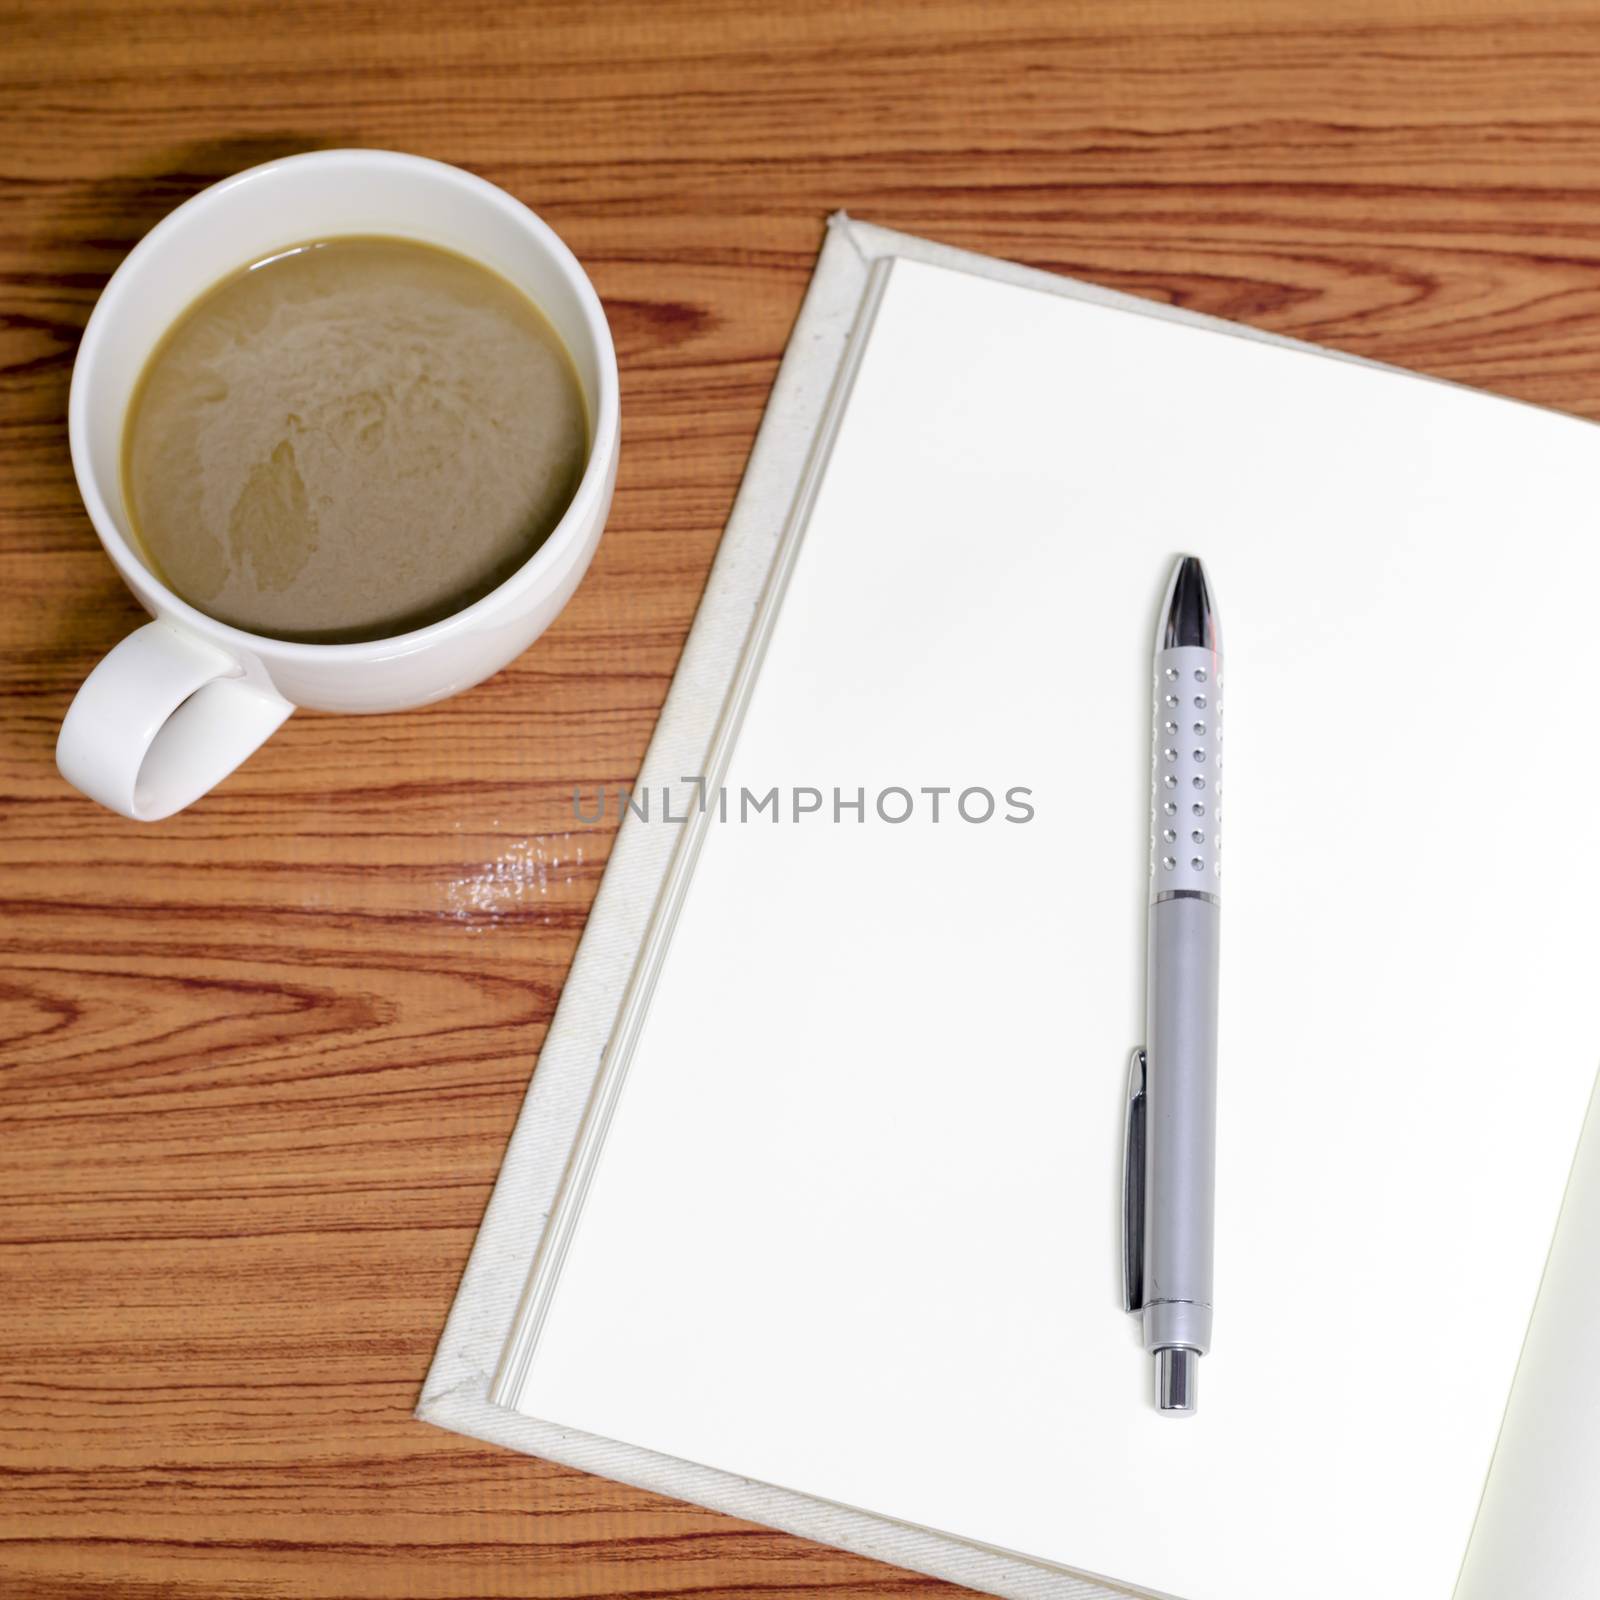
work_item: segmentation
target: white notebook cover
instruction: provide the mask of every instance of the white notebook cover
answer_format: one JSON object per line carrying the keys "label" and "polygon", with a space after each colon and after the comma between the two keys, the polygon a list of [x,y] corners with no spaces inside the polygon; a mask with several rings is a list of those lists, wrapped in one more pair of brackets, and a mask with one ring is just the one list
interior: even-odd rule
{"label": "white notebook cover", "polygon": [[[693,1367],[694,1345],[659,1350],[660,1372],[634,1361],[621,1377],[587,1353],[595,1332],[622,1303],[606,1304],[606,1218],[592,1224],[590,1276],[586,1284],[581,1262],[568,1297],[581,1307],[588,1295],[587,1317],[564,1330],[577,1342],[563,1353],[559,1311],[546,1364],[565,1374],[551,1393],[550,1409],[568,1405],[600,1427],[651,1439],[662,1447],[662,1454],[610,1442],[487,1405],[485,1379],[494,1371],[537,1242],[537,1232],[550,1209],[592,1087],[594,1068],[611,1034],[679,829],[631,825],[623,831],[419,1409],[431,1421],[1001,1593],[1104,1593],[1057,1567],[999,1553],[969,1541],[947,1539],[911,1523],[982,1526],[994,1542],[1054,1551],[1060,1559],[1138,1578],[1151,1587],[1199,1594],[1266,1592],[1252,1586],[1254,1573],[1288,1580],[1298,1564],[1308,1580],[1295,1589],[1320,1594],[1343,1592],[1339,1572],[1361,1570],[1347,1555],[1329,1558],[1317,1580],[1304,1570],[1319,1565],[1299,1525],[1294,1491],[1281,1488],[1282,1472],[1251,1467],[1249,1440],[1260,1439],[1291,1464],[1298,1431],[1270,1406],[1247,1422],[1241,1409],[1255,1402],[1247,1383],[1230,1395],[1226,1366],[1208,1432],[1151,1436],[1160,1441],[1154,1456],[1145,1430],[1185,1424],[1136,1414],[1126,1430],[1130,1457],[1119,1466],[1115,1445],[1087,1468],[1070,1439],[1051,1462],[1051,1438],[1070,1430],[1073,1408],[1035,1439],[1024,1426],[1014,1431],[1040,1467],[1002,1491],[986,1513],[978,1505],[983,1477],[935,1468],[918,1485],[904,1462],[886,1479],[868,1463],[854,1469],[824,1433],[806,1451],[804,1414],[776,1416],[745,1434],[734,1415],[718,1417],[715,1403],[688,1409],[654,1405],[666,1372]],[[857,312],[866,285],[867,264],[873,257],[931,260],[1104,304],[1125,298],[936,248],[841,220],[834,227],[778,384],[710,586],[640,784],[678,787],[684,774],[707,770],[707,753],[745,638],[751,607],[767,576],[776,535],[800,484],[828,390],[835,381],[850,321]],[[1412,1491],[1411,1519],[1430,1528],[1437,1553],[1411,1568],[1403,1539],[1389,1553],[1410,1581],[1425,1580],[1434,1589],[1442,1572],[1453,1576],[1481,1481],[1541,1264],[1524,1246],[1501,1253],[1506,1266],[1495,1270],[1498,1282],[1516,1259],[1519,1280],[1507,1284],[1509,1303],[1478,1315],[1470,1331],[1474,1354],[1503,1369],[1503,1377],[1476,1380],[1466,1358],[1452,1381],[1449,1353],[1428,1361],[1424,1344],[1415,1363],[1417,1420],[1440,1437],[1425,1483]],[[977,1418],[997,1406],[1029,1404],[1026,1388],[1007,1384],[1004,1373],[983,1372],[981,1350],[984,1342],[982,1317],[972,1320],[978,1346],[963,1357],[971,1395],[953,1392],[938,1357],[920,1376],[933,1400],[900,1411],[886,1401],[883,1415],[863,1424],[869,1447],[875,1430],[897,1439],[908,1432],[920,1433],[915,1455],[936,1452],[942,1436],[958,1452],[984,1432]],[[1381,1435],[1386,1415],[1412,1404],[1411,1362],[1405,1352],[1407,1284],[1402,1253],[1390,1257],[1398,1278],[1382,1297],[1376,1332],[1369,1334],[1360,1320],[1331,1318],[1341,1339],[1355,1348],[1346,1363],[1359,1371],[1364,1360],[1367,1382],[1351,1390],[1347,1404],[1373,1406],[1373,1435]],[[1143,1511],[1123,1512],[1130,1490],[1149,1480],[1158,1492],[1163,1471],[1174,1479],[1170,1488],[1233,1451],[1234,1488],[1248,1493],[1258,1520],[1229,1536],[1250,1554],[1230,1557],[1218,1539],[1206,1559],[1200,1558],[1208,1521],[1227,1512],[1228,1502],[1208,1508],[1202,1493],[1192,1511],[1193,1529],[1178,1515],[1146,1533]],[[1505,1213],[1507,1230],[1547,1229],[1558,1201],[1592,1066],[1576,1068],[1566,1061],[1551,1076],[1547,1113],[1562,1131],[1542,1137],[1535,1128],[1524,1137],[1545,1139],[1548,1168],[1559,1154],[1561,1171],[1530,1174],[1496,1209]],[[1305,1487],[1336,1506],[1341,1482],[1348,1481],[1352,1510],[1368,1495],[1367,1520],[1387,1495],[1404,1490],[1404,1478],[1383,1485],[1386,1461],[1355,1457],[1341,1468],[1320,1461]],[[1245,1328],[1235,1332],[1261,1339],[1255,1364],[1277,1359],[1264,1330],[1278,1300],[1313,1308],[1316,1296],[1291,1281],[1275,1295],[1271,1287],[1241,1272],[1233,1288]],[[920,1234],[907,1232],[893,1263],[862,1250],[852,1283],[865,1296],[879,1279],[912,1291],[941,1277],[941,1262],[897,1259]],[[687,1464],[673,1453],[726,1460],[748,1473],[825,1487],[840,1499],[895,1506],[904,1522],[844,1509],[844,1507]],[[1094,1347],[1093,1365],[1110,1367],[1130,1354],[1113,1318],[1085,1324],[1068,1342]],[[1008,753],[1028,747],[1027,729],[996,729],[989,751],[995,770],[972,775],[972,781],[1027,782],[1030,775],[1003,770]],[[1090,1386],[1075,1401],[1088,1436],[1103,1441],[1117,1440],[1122,1433],[1114,1424],[1114,1410],[1098,1424],[1083,1408],[1116,1405],[1115,1386]],[[1027,850],[1026,832],[960,840],[980,873],[986,850],[999,864]],[[746,769],[794,783],[817,776],[782,767],[785,750],[768,750],[763,769],[758,735],[738,752]],[[949,1256],[972,1263],[985,1248],[981,1239],[961,1246],[962,1207],[953,1207],[938,1231]],[[1427,1217],[1424,1199],[1408,1196],[1402,1181],[1393,1197],[1425,1207],[1421,1218],[1396,1218],[1397,1227],[1420,1222],[1419,1266],[1425,1268],[1428,1229],[1436,1232],[1448,1219]],[[656,1031],[671,1030],[673,995],[691,1014],[707,997],[670,984]],[[870,462],[837,468],[854,499],[873,493]],[[1386,1202],[1383,1174],[1367,1174],[1354,1202],[1373,1208],[1377,1218]],[[1059,1334],[1066,1313],[1043,1292],[1038,1306],[1029,1306],[1030,1318]],[[1440,1406],[1426,1385],[1429,1374],[1461,1390],[1461,1406]],[[612,1267],[625,1259],[636,1272],[640,1261],[617,1255],[616,1240],[628,1238],[629,1218],[618,1212],[611,1217]],[[1083,1519],[1081,1531],[1057,1538],[1051,1493],[1068,1488],[1068,1503],[1060,1510],[1061,1525]],[[870,743],[856,753],[862,780],[894,782],[894,773],[872,771]],[[1311,840],[1308,875],[1315,877],[1319,846],[1324,860],[1337,856],[1338,840]],[[1507,1118],[1527,1117],[1527,1092],[1506,1095]],[[743,1239],[747,1252],[783,1251],[784,1239]],[[850,1400],[853,1417],[879,1398],[870,1384]],[[1049,438],[1019,441],[1019,470],[1025,468],[1028,451],[1049,448]],[[1410,1082],[1396,1095],[1408,1117],[1421,1101]],[[1148,315],[1199,321],[1144,302],[1127,303]],[[1100,1252],[1087,1248],[1068,1276],[1091,1272]],[[723,1104],[733,1085],[707,1083],[708,1105]],[[1406,1140],[1386,1133],[1377,1147],[1403,1158]],[[1338,741],[1305,746],[1307,760],[1326,760]],[[1042,925],[1033,946],[1047,948],[1062,933]],[[671,1112],[673,1100],[656,1103],[649,1119],[656,1126]],[[738,870],[715,852],[701,871]],[[1359,1140],[1359,1131],[1333,1120],[1331,1135]],[[915,358],[915,328],[903,328],[907,361]],[[715,1194],[700,1196],[703,1218],[719,1211]],[[1471,719],[1451,719],[1447,732],[1470,734]],[[1053,863],[1053,876],[1071,881],[1070,860]],[[1318,717],[1337,726],[1337,708],[1313,707]],[[1287,1254],[1269,1225],[1259,1238]],[[625,1211],[631,1202],[623,1187],[609,1198]],[[875,1362],[894,1360],[897,1352],[867,1349]],[[960,678],[947,679],[943,693],[959,697]],[[1035,985],[1049,981],[1049,972],[1023,973]],[[881,844],[858,865],[882,861]],[[1235,1219],[1234,1236],[1247,1232],[1248,1217]],[[988,981],[1001,983],[1008,968],[1005,960]],[[909,781],[939,781],[945,774],[912,775]],[[714,1282],[700,1290],[701,1299],[714,1302]],[[1026,1259],[1011,1264],[1013,1274],[1029,1272]],[[826,846],[836,852],[843,841],[831,833]],[[634,1090],[649,1108],[649,1085]],[[818,858],[810,870],[825,872],[831,863]],[[648,1283],[639,1286],[644,1306],[651,1302]],[[1074,1206],[1092,1206],[1092,1197],[1073,1197]],[[1526,984],[1529,974],[1511,974],[1507,981]],[[1030,1511],[1028,1490],[1037,1489],[1037,1508]],[[1353,1536],[1367,1537],[1359,1514]],[[649,1145],[635,1145],[635,1167]],[[1281,1273],[1299,1270],[1299,1263],[1278,1266]],[[807,605],[804,584],[794,604]],[[930,1310],[937,1315],[940,1298],[931,1296]],[[979,708],[959,708],[971,721]],[[539,1410],[537,1384],[529,1409]],[[832,575],[830,592],[837,592],[839,572]],[[1448,1323],[1448,1305],[1434,1304]],[[879,514],[891,517],[892,497]],[[997,1264],[1005,1281],[1004,1249]],[[1491,1258],[1498,1247],[1493,1241],[1485,1250]]]}

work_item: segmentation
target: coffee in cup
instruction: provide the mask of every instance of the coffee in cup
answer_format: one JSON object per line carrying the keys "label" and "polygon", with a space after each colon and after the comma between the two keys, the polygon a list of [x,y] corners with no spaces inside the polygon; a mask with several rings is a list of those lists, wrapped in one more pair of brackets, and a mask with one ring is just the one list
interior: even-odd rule
{"label": "coffee in cup", "polygon": [[379,638],[436,622],[483,597],[532,556],[569,505],[587,457],[589,422],[573,361],[539,307],[496,272],[452,251],[409,239],[359,236],[310,241],[247,265],[201,295],[173,324],[147,362],[128,410],[122,453],[124,495],[135,539],[153,570],[188,603],[237,628],[282,639],[337,643]]}
{"label": "coffee in cup", "polygon": [[95,665],[64,717],[55,756],[66,780],[113,811],[149,822],[181,810],[225,777],[300,707],[357,714],[403,709],[457,694],[506,665],[551,623],[577,587],[600,540],[617,478],[620,432],[616,357],[604,311],[582,268],[552,229],[510,195],[461,169],[397,152],[341,149],[291,157],[237,174],[178,207],[135,247],[103,290],[78,349],[68,407],[72,462],[89,517],[111,561],[151,617]]}

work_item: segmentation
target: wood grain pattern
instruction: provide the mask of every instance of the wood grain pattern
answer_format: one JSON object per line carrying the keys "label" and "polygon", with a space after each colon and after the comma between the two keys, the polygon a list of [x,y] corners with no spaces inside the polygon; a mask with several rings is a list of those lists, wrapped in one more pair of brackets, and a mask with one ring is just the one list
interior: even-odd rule
{"label": "wood grain pattern", "polygon": [[[570,791],[630,781],[651,732],[831,208],[1600,418],[1600,18],[1589,4],[1276,0],[940,0],[913,5],[458,4],[400,7],[363,0],[9,0],[0,7],[0,794],[4,908],[0,938],[0,1593],[20,1597],[389,1597],[883,1594],[944,1586],[425,1428],[409,1414],[607,855],[612,827],[576,827]],[[215,795],[175,821],[144,829],[96,811],[57,779],[50,754],[61,714],[92,661],[140,620],[79,509],[66,452],[65,401],[75,339],[106,276],[145,228],[204,184],[272,154],[336,144],[392,145],[467,165],[530,202],[586,262],[614,322],[623,370],[624,459],[612,523],[588,580],[554,630],[509,671],[450,705],[374,720],[301,715]]]}

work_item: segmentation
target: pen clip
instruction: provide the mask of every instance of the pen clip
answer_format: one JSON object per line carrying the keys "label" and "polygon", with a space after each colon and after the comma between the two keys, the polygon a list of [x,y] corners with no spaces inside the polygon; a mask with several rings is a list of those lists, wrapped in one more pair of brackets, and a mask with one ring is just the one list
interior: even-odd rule
{"label": "pen clip", "polygon": [[1130,1313],[1141,1311],[1144,1300],[1145,1168],[1146,1148],[1146,1082],[1147,1060],[1143,1046],[1132,1050],[1128,1066],[1124,1138],[1122,1221],[1123,1245],[1122,1257],[1124,1310]]}

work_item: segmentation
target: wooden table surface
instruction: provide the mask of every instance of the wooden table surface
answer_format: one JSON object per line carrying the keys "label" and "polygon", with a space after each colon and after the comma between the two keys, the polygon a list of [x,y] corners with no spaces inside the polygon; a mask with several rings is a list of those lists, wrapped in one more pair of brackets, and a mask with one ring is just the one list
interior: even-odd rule
{"label": "wooden table surface", "polygon": [[[0,6],[0,790],[4,909],[0,937],[0,1592],[9,1597],[469,1597],[914,1591],[942,1585],[429,1429],[410,1413],[605,862],[610,829],[574,826],[571,788],[627,783],[639,767],[831,209],[1600,418],[1600,14],[1591,6],[1373,0],[1104,0],[1058,3],[381,5],[369,0],[5,0]],[[371,720],[302,714],[215,794],[172,822],[142,828],[94,809],[55,775],[52,742],[77,682],[141,616],[96,544],[69,471],[64,413],[74,346],[99,289],[128,247],[171,206],[223,175],[281,153],[332,145],[389,145],[464,164],[521,196],[556,226],[590,270],[614,325],[622,369],[625,451],[613,518],[589,577],[553,630],[509,670],[451,704]]]}

